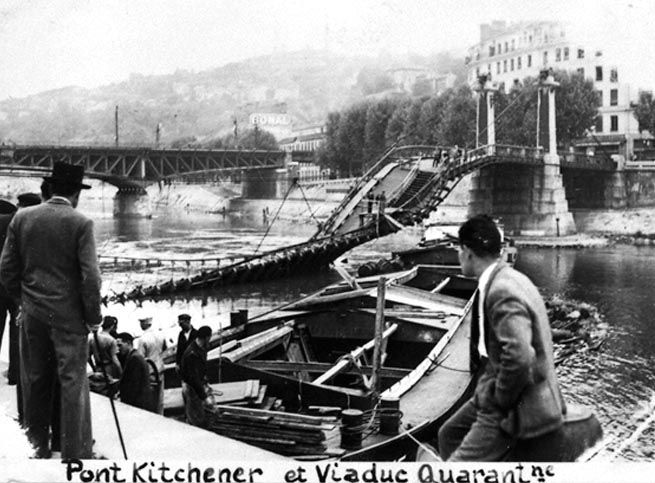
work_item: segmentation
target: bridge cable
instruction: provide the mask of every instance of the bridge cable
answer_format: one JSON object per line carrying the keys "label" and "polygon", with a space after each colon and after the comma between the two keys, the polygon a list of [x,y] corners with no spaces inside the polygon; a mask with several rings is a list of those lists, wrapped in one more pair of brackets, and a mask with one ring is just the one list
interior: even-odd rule
{"label": "bridge cable", "polygon": [[320,222],[316,217],[305,194],[301,184],[299,183],[298,182],[298,186],[305,202],[306,203],[310,213],[311,218],[313,218],[317,225],[318,226],[320,226]]}
{"label": "bridge cable", "polygon": [[[496,116],[495,115],[494,123],[498,122],[506,113],[527,91],[527,89],[523,89],[525,90],[520,91],[518,95]],[[487,125],[480,131],[479,136],[487,132]]]}
{"label": "bridge cable", "polygon": [[299,179],[294,178],[292,183],[289,187],[282,201],[279,206],[277,211],[273,219],[268,226],[263,236],[254,252],[254,254],[258,253],[259,249],[274,223],[278,217],[281,210],[290,193],[297,183]]}

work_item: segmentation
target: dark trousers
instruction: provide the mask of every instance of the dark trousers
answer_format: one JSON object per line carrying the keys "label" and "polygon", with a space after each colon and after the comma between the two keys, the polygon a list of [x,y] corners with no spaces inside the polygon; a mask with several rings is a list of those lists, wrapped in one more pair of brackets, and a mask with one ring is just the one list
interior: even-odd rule
{"label": "dark trousers", "polygon": [[6,325],[9,325],[9,335],[8,339],[9,351],[9,355],[8,380],[9,384],[16,384],[18,379],[18,328],[16,324],[16,316],[17,308],[11,297],[0,296],[0,348]]}
{"label": "dark trousers", "polygon": [[28,395],[24,405],[24,414],[28,437],[37,450],[47,449],[53,425],[54,400],[56,396],[56,381],[60,383],[60,409],[61,453],[62,459],[71,458],[83,459],[92,457],[92,443],[89,390],[86,368],[88,348],[87,336],[83,334],[76,334],[54,328],[35,318],[27,315],[24,318],[27,353],[29,360],[27,369]]}
{"label": "dark trousers", "polygon": [[203,428],[206,427],[207,421],[203,405],[203,401],[193,388],[184,382],[182,382],[183,391],[182,391],[185,408],[186,423]]}
{"label": "dark trousers", "polygon": [[474,462],[503,461],[509,454],[515,445],[515,440],[500,428],[500,422],[502,415],[496,411],[490,411],[477,407],[473,398],[468,401],[454,414],[448,419],[440,429],[438,435],[440,456],[446,461],[459,462],[463,461]]}

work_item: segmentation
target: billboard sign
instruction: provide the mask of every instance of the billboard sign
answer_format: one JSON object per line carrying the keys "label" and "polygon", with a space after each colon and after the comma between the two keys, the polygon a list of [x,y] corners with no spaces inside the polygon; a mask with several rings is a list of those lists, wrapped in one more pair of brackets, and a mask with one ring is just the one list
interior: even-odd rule
{"label": "billboard sign", "polygon": [[252,113],[249,117],[249,122],[251,125],[266,126],[287,126],[291,124],[291,119],[288,114],[274,113]]}

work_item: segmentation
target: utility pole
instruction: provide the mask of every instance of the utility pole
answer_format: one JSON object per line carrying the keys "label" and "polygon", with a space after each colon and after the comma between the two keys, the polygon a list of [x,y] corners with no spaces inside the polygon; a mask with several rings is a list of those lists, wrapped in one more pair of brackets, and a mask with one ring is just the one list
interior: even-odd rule
{"label": "utility pole", "polygon": [[155,147],[159,148],[160,141],[161,123],[157,123],[156,130]]}
{"label": "utility pole", "polygon": [[118,117],[118,113],[119,107],[117,104],[115,107],[115,146],[118,147],[119,145],[119,136]]}

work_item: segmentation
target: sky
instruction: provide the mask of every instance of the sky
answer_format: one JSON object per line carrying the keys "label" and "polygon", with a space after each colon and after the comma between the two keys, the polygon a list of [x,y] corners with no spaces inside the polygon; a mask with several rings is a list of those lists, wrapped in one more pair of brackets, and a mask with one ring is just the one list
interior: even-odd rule
{"label": "sky", "polygon": [[0,57],[2,61],[0,80],[0,100],[67,86],[95,87],[127,79],[131,73],[166,74],[181,69],[197,72],[255,56],[277,52],[328,48],[336,53],[376,55],[381,52],[426,54],[447,50],[465,55],[466,49],[479,40],[479,24],[496,19],[511,21],[543,19],[570,22],[578,33],[595,43],[602,42],[604,53],[617,55],[629,74],[640,87],[655,88],[655,29],[655,0],[254,0],[0,0]]}

